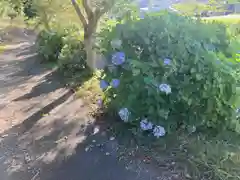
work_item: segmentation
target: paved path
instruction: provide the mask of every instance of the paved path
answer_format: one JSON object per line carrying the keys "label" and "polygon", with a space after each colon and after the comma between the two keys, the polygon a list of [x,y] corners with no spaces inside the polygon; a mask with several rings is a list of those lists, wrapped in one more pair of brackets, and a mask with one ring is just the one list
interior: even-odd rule
{"label": "paved path", "polygon": [[[129,148],[125,151],[115,138],[110,140],[107,131],[107,127],[103,121],[93,119],[89,114],[89,110],[80,99],[75,98],[74,94],[63,86],[57,73],[44,68],[38,61],[35,55],[33,46],[34,36],[25,36],[20,33],[20,41],[14,42],[10,49],[0,55],[0,174],[1,180],[144,180],[167,179],[174,179],[164,177],[164,174],[152,165],[144,163],[143,158],[136,158],[138,152],[130,152]],[[143,157],[139,153],[138,157]]]}

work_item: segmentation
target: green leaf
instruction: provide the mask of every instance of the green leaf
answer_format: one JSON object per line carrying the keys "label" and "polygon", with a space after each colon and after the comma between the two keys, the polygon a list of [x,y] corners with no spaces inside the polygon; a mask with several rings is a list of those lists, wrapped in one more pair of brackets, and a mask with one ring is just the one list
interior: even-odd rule
{"label": "green leaf", "polygon": [[152,79],[149,77],[144,77],[144,82],[147,84],[151,84],[152,83]]}
{"label": "green leaf", "polygon": [[203,76],[200,74],[196,74],[196,79],[199,80],[203,79]]}
{"label": "green leaf", "polygon": [[197,72],[196,71],[196,69],[195,68],[191,68],[190,72],[193,73]]}
{"label": "green leaf", "polygon": [[140,69],[137,69],[133,68],[132,70],[133,76],[138,76],[140,73],[141,72]]}

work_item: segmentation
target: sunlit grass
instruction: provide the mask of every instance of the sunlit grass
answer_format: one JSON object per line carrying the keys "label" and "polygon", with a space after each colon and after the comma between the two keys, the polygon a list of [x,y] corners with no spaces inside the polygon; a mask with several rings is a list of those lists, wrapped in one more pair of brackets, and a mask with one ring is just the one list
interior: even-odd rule
{"label": "sunlit grass", "polygon": [[83,83],[83,84],[78,87],[76,93],[77,97],[81,98],[85,103],[93,107],[94,108],[96,108],[96,104],[98,99],[100,99],[103,95],[103,93],[99,86],[99,84],[98,71],[96,74],[91,77],[91,78],[84,82]]}
{"label": "sunlit grass", "polygon": [[222,16],[212,17],[202,18],[208,21],[215,21],[223,23],[227,25],[236,24],[240,24],[240,15],[230,15],[226,16]]}
{"label": "sunlit grass", "polygon": [[193,2],[195,3],[187,2],[185,2],[187,3],[182,3],[174,4],[173,7],[177,10],[186,15],[194,15],[195,12],[199,13],[204,10],[206,10],[208,6],[202,3]]}

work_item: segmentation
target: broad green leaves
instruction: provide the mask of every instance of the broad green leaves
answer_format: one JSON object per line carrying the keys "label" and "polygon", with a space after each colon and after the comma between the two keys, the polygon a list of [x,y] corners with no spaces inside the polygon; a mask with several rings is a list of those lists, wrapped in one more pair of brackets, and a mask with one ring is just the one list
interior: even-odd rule
{"label": "broad green leaves", "polygon": [[[235,87],[236,83],[235,69],[228,64],[230,59],[229,55],[235,54],[230,46],[230,38],[226,33],[225,27],[218,24],[205,24],[197,20],[190,19],[190,18],[167,13],[160,16],[148,15],[143,19],[139,20],[132,20],[112,28],[108,35],[104,34],[102,40],[102,44],[105,50],[103,53],[109,57],[114,52],[110,43],[112,39],[122,39],[122,46],[119,50],[125,53],[127,57],[125,67],[117,67],[117,73],[106,71],[105,76],[110,79],[120,76],[121,85],[119,89],[114,90],[115,98],[112,97],[112,92],[105,92],[106,98],[112,99],[109,105],[114,104],[118,109],[122,106],[131,107],[133,111],[132,117],[134,121],[145,115],[155,123],[160,124],[164,124],[169,131],[174,130],[180,124],[217,128],[228,127],[235,109],[236,99]],[[162,93],[159,89],[159,84],[168,84],[171,88],[171,94]],[[167,65],[163,63],[165,58],[171,59],[171,63]]]}

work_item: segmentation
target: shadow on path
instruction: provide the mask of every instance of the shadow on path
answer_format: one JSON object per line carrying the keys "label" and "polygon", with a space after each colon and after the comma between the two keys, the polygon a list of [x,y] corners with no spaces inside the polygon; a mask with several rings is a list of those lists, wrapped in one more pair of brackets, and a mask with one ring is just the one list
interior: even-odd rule
{"label": "shadow on path", "polygon": [[74,92],[70,90],[68,91],[60,97],[54,101],[49,104],[48,104],[44,107],[26,119],[25,119],[21,125],[24,129],[23,132],[25,132],[29,130],[33,127],[35,123],[41,119],[44,114],[47,114],[56,107],[66,101]]}
{"label": "shadow on path", "polygon": [[63,87],[63,84],[58,80],[59,78],[59,72],[58,74],[57,70],[46,75],[43,80],[31,89],[31,91],[15,99],[14,100],[14,101],[18,101],[30,99],[41,95],[50,93],[55,91],[55,90]]}
{"label": "shadow on path", "polygon": [[[82,104],[78,100],[69,98],[57,111],[51,113],[47,116],[41,118],[41,122],[35,122],[31,126],[26,128],[26,124],[19,125],[25,129],[14,127],[6,133],[13,136],[5,137],[2,143],[5,147],[10,146],[17,146],[17,150],[14,151],[14,156],[5,157],[3,161],[12,167],[8,170],[9,176],[14,180],[30,180],[33,178],[39,180],[77,180],[81,179],[86,180],[138,180],[156,180],[164,177],[164,174],[154,167],[153,164],[144,161],[145,157],[134,144],[130,144],[127,148],[115,138],[111,137],[111,125],[106,121],[108,117],[102,117],[97,119],[93,119],[87,115],[86,109],[83,106],[80,113],[76,105]],[[8,144],[16,140],[17,144]],[[70,108],[66,106],[68,105],[72,107],[70,112]],[[14,131],[19,133],[15,136]],[[13,168],[13,162],[16,167],[17,168]]]}

